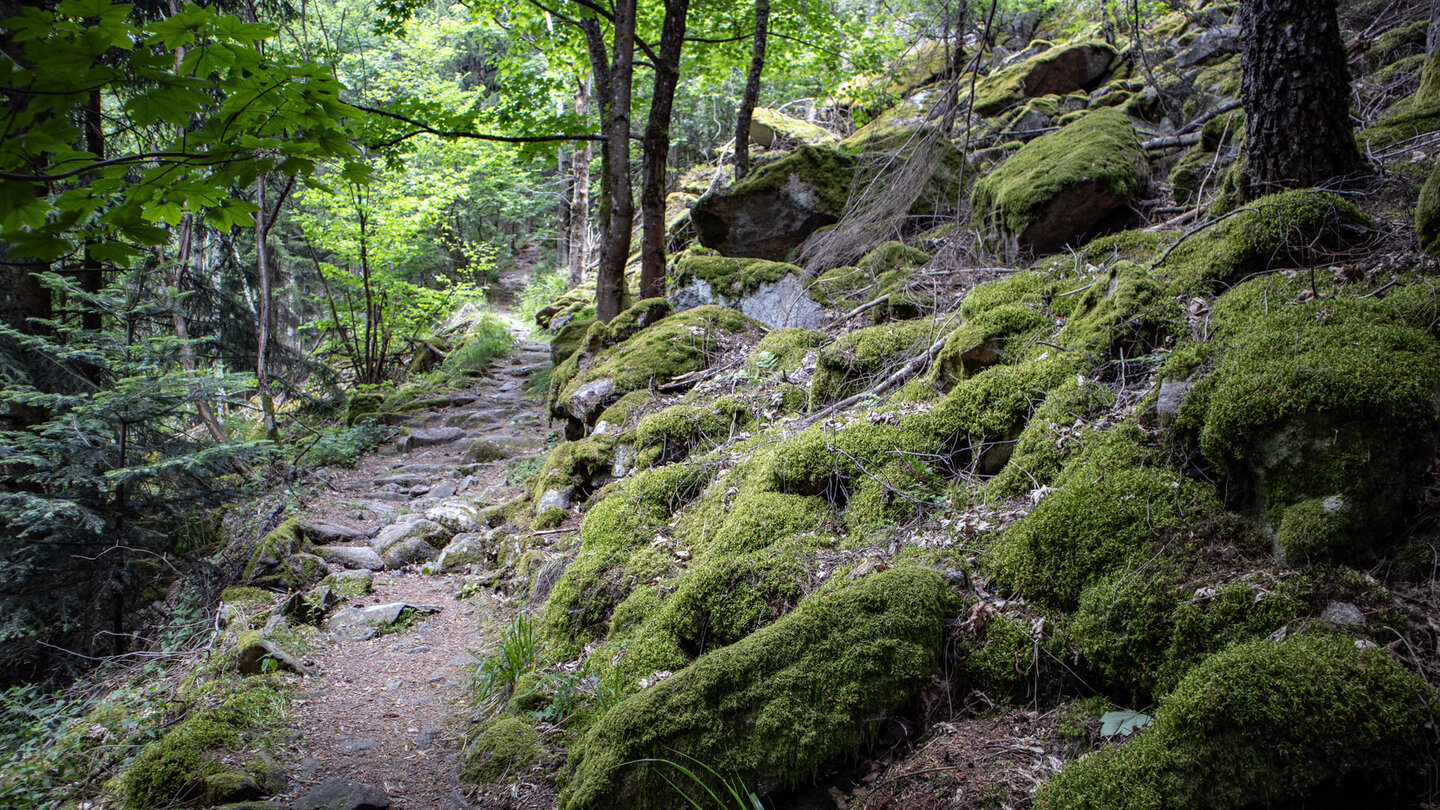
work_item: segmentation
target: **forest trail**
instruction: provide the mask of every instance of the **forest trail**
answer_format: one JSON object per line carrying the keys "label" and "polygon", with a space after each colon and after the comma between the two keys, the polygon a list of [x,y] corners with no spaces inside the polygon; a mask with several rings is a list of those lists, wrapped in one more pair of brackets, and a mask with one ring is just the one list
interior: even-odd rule
{"label": "forest trail", "polygon": [[[454,775],[469,692],[467,684],[475,664],[498,641],[517,602],[484,586],[462,599],[463,573],[426,574],[415,564],[400,570],[375,571],[372,593],[345,601],[344,608],[402,603],[439,610],[370,639],[356,640],[323,630],[306,658],[319,674],[304,681],[291,706],[291,783],[284,799],[295,800],[323,782],[337,777],[384,790],[396,810],[452,810],[472,807],[459,792]],[[512,302],[530,275],[529,262],[502,275],[491,304],[516,333],[516,350],[469,387],[452,395],[449,407],[415,413],[399,436],[330,482],[305,509],[305,520],[356,531],[350,539],[326,545],[362,549],[377,532],[457,496],[485,506],[503,503],[521,493],[521,485],[505,481],[512,459],[544,450],[546,427],[539,404],[524,394],[530,376],[549,362],[548,346],[529,340],[505,303]],[[505,447],[509,457],[493,461],[475,461],[467,450],[480,437]]]}

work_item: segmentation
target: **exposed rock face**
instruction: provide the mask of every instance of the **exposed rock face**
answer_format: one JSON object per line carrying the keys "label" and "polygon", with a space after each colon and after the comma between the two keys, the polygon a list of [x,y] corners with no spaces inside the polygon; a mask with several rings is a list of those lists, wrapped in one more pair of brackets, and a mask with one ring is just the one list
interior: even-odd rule
{"label": "exposed rock face", "polygon": [[761,168],[731,189],[701,198],[691,213],[700,243],[727,256],[782,260],[818,228],[837,222],[847,200],[855,158],[836,149],[822,146],[802,146],[787,156]]}
{"label": "exposed rock face", "polygon": [[808,294],[804,270],[794,265],[757,259],[737,259],[722,257],[686,255],[677,262],[670,281],[670,301],[676,310],[684,310],[708,304],[718,304],[738,311],[773,328],[787,327],[816,328],[823,322],[823,309]]}
{"label": "exposed rock face", "polygon": [[417,605],[404,602],[395,602],[375,606],[359,608],[345,608],[331,615],[325,622],[325,629],[353,640],[364,640],[374,637],[403,619],[407,612],[426,615],[440,612],[441,608],[433,605]]}
{"label": "exposed rock face", "polygon": [[396,569],[409,565],[421,563],[434,559],[438,556],[438,552],[434,546],[419,537],[407,537],[391,545],[381,554],[381,558],[387,568]]}
{"label": "exposed rock face", "polygon": [[1142,188],[1148,175],[1148,157],[1133,126],[1122,111],[1102,108],[1059,130],[1032,141],[976,185],[972,199],[974,219],[1013,247],[1042,254],[1054,252],[1094,232],[1106,218],[1126,206]]}
{"label": "exposed rock face", "polygon": [[443,547],[453,532],[431,520],[422,518],[403,522],[398,522],[385,528],[370,541],[370,547],[383,556],[390,548],[403,541],[410,539],[419,539],[438,549]]}
{"label": "exposed rock face", "polygon": [[320,546],[315,548],[316,555],[326,562],[335,565],[340,565],[347,569],[361,569],[373,571],[383,570],[384,564],[379,555],[375,550],[366,547]]}

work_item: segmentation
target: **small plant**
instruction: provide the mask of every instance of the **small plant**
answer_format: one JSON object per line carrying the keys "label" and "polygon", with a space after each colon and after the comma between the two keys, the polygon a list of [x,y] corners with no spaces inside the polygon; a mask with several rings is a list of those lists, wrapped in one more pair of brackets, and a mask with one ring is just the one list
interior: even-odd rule
{"label": "small plant", "polygon": [[297,460],[309,467],[342,467],[353,468],[364,454],[371,452],[383,441],[389,431],[387,426],[363,419],[353,427],[333,427],[324,429],[312,444],[301,449]]}
{"label": "small plant", "polygon": [[719,784],[718,790],[685,764],[672,760],[661,758],[650,758],[635,760],[624,764],[653,763],[671,766],[702,791],[702,798],[708,801],[702,803],[667,776],[661,773],[661,778],[677,792],[689,806],[701,810],[765,810],[758,795],[748,789],[738,777],[730,778],[724,777],[712,767],[678,751],[676,753],[708,772]]}
{"label": "small plant", "polygon": [[513,694],[516,683],[521,675],[535,671],[538,663],[538,642],[534,619],[522,615],[517,617],[505,631],[500,650],[483,661],[472,676],[472,705],[482,717],[494,714]]}

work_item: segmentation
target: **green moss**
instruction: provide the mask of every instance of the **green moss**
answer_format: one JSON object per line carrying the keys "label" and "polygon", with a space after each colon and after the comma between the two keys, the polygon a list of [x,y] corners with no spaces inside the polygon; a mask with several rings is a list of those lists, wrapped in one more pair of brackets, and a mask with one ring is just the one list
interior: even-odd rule
{"label": "green moss", "polygon": [[1424,53],[1429,25],[1429,20],[1421,19],[1391,29],[1374,38],[1361,61],[1363,69],[1368,72],[1406,57]]}
{"label": "green moss", "polygon": [[688,254],[682,254],[671,270],[669,281],[672,288],[681,288],[699,280],[707,282],[715,292],[728,297],[738,298],[755,292],[761,285],[778,281],[790,274],[803,275],[804,271],[800,268],[789,264],[758,259]]}
{"label": "green moss", "polygon": [[613,464],[615,437],[607,435],[598,435],[577,441],[560,443],[549,453],[540,472],[531,483],[531,496],[537,500],[547,491],[569,487],[576,487],[587,491],[595,480],[607,474]]}
{"label": "green moss", "polygon": [[1129,200],[1147,180],[1148,159],[1133,125],[1122,112],[1107,109],[1095,111],[1058,131],[1036,138],[975,185],[972,197],[973,218],[978,226],[994,230],[1045,253],[1059,247],[1047,241],[1052,237],[1041,229],[1053,217],[1052,206],[1062,195],[1080,189],[1096,188],[1117,200]]}
{"label": "green moss", "polygon": [[993,550],[997,581],[1032,602],[1073,609],[1083,591],[1106,574],[1147,559],[1162,540],[1220,508],[1212,488],[1183,478],[1170,470],[1135,465],[1148,455],[1128,429],[1123,428],[1109,436],[1095,438],[1083,462],[1073,465],[1057,482],[1057,490],[1044,498],[1028,515],[1012,525],[997,541]]}
{"label": "green moss", "polygon": [[358,421],[373,414],[379,410],[384,399],[382,394],[371,392],[360,392],[352,395],[347,405],[346,416],[346,425],[353,425]]}
{"label": "green moss", "polygon": [[1063,636],[1055,634],[1053,626],[1042,622],[1038,624],[1005,615],[994,615],[977,634],[960,636],[958,655],[959,676],[963,682],[989,696],[1018,705],[1041,696],[1052,696],[1071,679],[1060,663],[1068,656]]}
{"label": "green moss", "polygon": [[567,510],[556,507],[551,507],[540,511],[536,515],[532,523],[533,528],[537,530],[542,530],[551,529],[560,526],[568,516]]}
{"label": "green moss", "polygon": [[269,606],[274,604],[274,594],[261,588],[242,586],[233,586],[223,589],[219,600],[223,603],[235,605],[247,610],[262,606]]}
{"label": "green moss", "polygon": [[1305,266],[1327,251],[1340,250],[1368,233],[1374,224],[1351,202],[1331,193],[1312,190],[1298,190],[1285,192],[1256,199],[1238,213],[1198,233],[1177,246],[1155,271],[1175,277],[1171,288],[1178,293],[1196,289],[1203,284],[1234,285],[1249,276],[1277,266]]}
{"label": "green moss", "polygon": [[467,746],[458,769],[458,776],[461,782],[472,785],[492,782],[528,769],[539,760],[544,752],[537,733],[531,723],[521,717],[505,716],[495,720]]}
{"label": "green moss", "polygon": [[774,133],[778,140],[788,143],[820,143],[838,140],[837,136],[822,127],[767,108],[755,107],[752,114],[752,123],[768,129]]}
{"label": "green moss", "polygon": [[307,588],[325,575],[324,567],[315,565],[319,561],[303,554],[309,549],[297,518],[288,518],[258,541],[242,575],[241,581],[251,585],[281,587],[296,590]]}
{"label": "green moss", "polygon": [[1238,643],[1264,638],[1306,612],[1306,605],[1288,588],[1233,581],[1214,587],[1203,587],[1179,565],[1169,558],[1145,571],[1116,571],[1085,591],[1069,627],[1071,639],[1089,667],[1100,675],[1108,690],[1129,705],[1145,705],[1174,688],[1190,670],[1208,656]]}
{"label": "green moss", "polygon": [[731,397],[722,397],[703,407],[676,405],[642,417],[630,439],[637,453],[634,465],[638,468],[681,461],[694,451],[715,448],[727,442],[736,431],[748,429],[754,422],[753,415],[745,404]]}
{"label": "green moss", "polygon": [[1177,338],[1187,334],[1182,303],[1168,291],[1167,279],[1131,262],[1119,261],[1111,265],[1109,272],[1098,277],[1092,286],[1078,298],[1058,342],[1065,346],[1100,352],[1117,357],[1138,357],[1173,344]]}
{"label": "green moss", "polygon": [[812,778],[824,764],[862,749],[880,713],[905,705],[928,680],[940,649],[943,623],[952,601],[937,573],[914,568],[893,570],[863,578],[847,589],[805,600],[796,611],[739,642],[707,654],[672,677],[622,701],[573,746],[567,766],[567,783],[558,803],[564,810],[624,806],[638,809],[674,806],[675,797],[665,778],[673,776],[662,764],[636,761],[650,757],[677,759],[692,757],[762,793]]}
{"label": "green moss", "polygon": [[984,78],[977,87],[973,110],[981,116],[992,116],[1025,99],[1048,91],[1043,88],[1027,87],[1026,81],[1041,63],[1047,63],[1060,58],[1068,51],[1077,47],[1089,47],[1107,50],[1114,56],[1116,51],[1107,44],[1096,41],[1076,41],[1057,45],[1031,58],[1009,66]]}
{"label": "green moss", "polygon": [[614,383],[611,402],[632,391],[648,388],[652,381],[662,381],[706,367],[710,353],[717,347],[723,336],[736,336],[760,331],[758,323],[735,311],[720,306],[702,306],[669,316],[635,334],[626,340],[591,357],[580,351],[556,369],[552,384],[558,394],[551,400],[561,407],[583,385],[602,378],[610,378]]}
{"label": "green moss", "polygon": [[1434,390],[1440,383],[1440,348],[1428,333],[1407,323],[1405,311],[1394,303],[1375,299],[1335,298],[1285,305],[1271,303],[1288,282],[1281,279],[1259,279],[1240,286],[1219,300],[1212,311],[1219,341],[1212,354],[1214,371],[1188,392],[1176,428],[1195,437],[1208,460],[1237,478],[1240,504],[1280,531],[1289,507],[1316,498],[1342,497],[1344,507],[1326,511],[1314,503],[1296,511],[1297,524],[1285,541],[1308,553],[1296,560],[1347,559],[1363,551],[1367,540],[1384,535],[1398,520],[1405,478],[1422,470],[1435,442]]}
{"label": "green moss", "polygon": [[216,759],[220,750],[240,744],[242,733],[273,721],[282,707],[278,676],[255,676],[246,680],[213,684],[206,705],[193,708],[184,720],[170,727],[161,738],[145,746],[119,777],[118,786],[125,807],[140,810],[168,805],[194,797],[202,790],[205,778],[226,770]]}
{"label": "green moss", "polygon": [[593,318],[572,320],[560,329],[551,340],[551,353],[556,362],[560,363],[567,359],[579,350],[590,327],[596,322]]}
{"label": "green moss", "polygon": [[1440,257],[1440,169],[1432,171],[1422,188],[1415,214],[1415,225],[1417,237],[1421,248],[1433,257]]}
{"label": "green moss", "polygon": [[787,327],[772,330],[764,336],[747,359],[747,370],[764,373],[788,373],[797,370],[807,354],[822,345],[830,339],[823,333],[801,328]]}
{"label": "green moss", "polygon": [[886,369],[894,368],[927,349],[939,336],[936,331],[939,324],[926,320],[893,323],[860,329],[844,334],[821,351],[811,385],[812,403],[822,403],[843,398],[873,384]]}
{"label": "green moss", "polygon": [[603,411],[597,421],[597,426],[603,422],[615,428],[623,430],[628,424],[632,414],[641,411],[654,399],[654,395],[647,389],[629,392]]}
{"label": "green moss", "polygon": [[905,268],[922,267],[932,259],[930,254],[897,241],[887,241],[873,249],[858,261],[858,268],[876,276],[894,270]]}
{"label": "green moss", "polygon": [[766,193],[780,189],[791,183],[793,177],[812,186],[817,194],[817,211],[837,217],[843,213],[848,199],[855,163],[854,157],[834,147],[821,145],[802,145],[780,159],[759,168],[726,192],[725,196],[741,196],[758,193]]}
{"label": "green moss", "polygon": [[1037,794],[1035,806],[1041,810],[1078,810],[1085,808],[1235,810],[1251,806],[1366,805],[1383,796],[1403,807],[1418,799],[1436,768],[1427,725],[1436,694],[1422,679],[1395,662],[1384,649],[1360,649],[1348,636],[1307,635],[1276,643],[1255,640],[1209,658],[1159,703],[1154,727],[1121,747],[1109,749],[1070,764]]}
{"label": "green moss", "polygon": [[1051,326],[1052,321],[1036,308],[1015,304],[1008,304],[990,308],[970,319],[950,336],[932,366],[932,376],[947,386],[971,377],[996,364],[1013,363],[1023,354],[1036,332]]}
{"label": "green moss", "polygon": [[1007,497],[1052,484],[1066,463],[1080,451],[1090,432],[1074,428],[1077,420],[1083,425],[1115,404],[1115,395],[1106,386],[1078,381],[1074,376],[1068,376],[1057,386],[1050,388],[1044,401],[1036,410],[1017,439],[1009,463],[987,485],[992,492]]}

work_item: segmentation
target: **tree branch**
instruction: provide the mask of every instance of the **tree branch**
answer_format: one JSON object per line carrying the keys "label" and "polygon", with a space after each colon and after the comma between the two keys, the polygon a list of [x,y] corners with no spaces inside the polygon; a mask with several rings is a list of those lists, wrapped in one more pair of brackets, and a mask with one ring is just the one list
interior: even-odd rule
{"label": "tree branch", "polygon": [[598,135],[583,134],[522,136],[508,136],[462,131],[437,129],[413,118],[389,111],[353,103],[348,105],[360,111],[400,121],[416,128],[417,131],[381,143],[368,145],[372,148],[384,148],[420,134],[429,134],[449,138],[462,138],[503,143],[520,144],[583,141],[604,141],[603,137]]}

